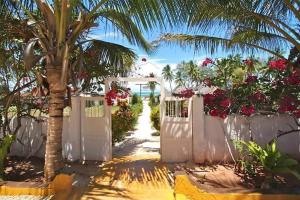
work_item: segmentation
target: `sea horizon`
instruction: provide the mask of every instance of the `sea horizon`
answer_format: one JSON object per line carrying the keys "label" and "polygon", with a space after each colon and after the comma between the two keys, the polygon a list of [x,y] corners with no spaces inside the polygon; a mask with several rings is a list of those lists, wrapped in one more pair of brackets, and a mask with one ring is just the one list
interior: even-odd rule
{"label": "sea horizon", "polygon": [[[137,94],[139,97],[141,93],[141,98],[142,97],[149,97],[151,93],[151,91],[143,91],[140,93],[139,91],[134,91],[133,94]],[[154,94],[156,96],[160,95],[160,92],[159,91],[155,91]]]}

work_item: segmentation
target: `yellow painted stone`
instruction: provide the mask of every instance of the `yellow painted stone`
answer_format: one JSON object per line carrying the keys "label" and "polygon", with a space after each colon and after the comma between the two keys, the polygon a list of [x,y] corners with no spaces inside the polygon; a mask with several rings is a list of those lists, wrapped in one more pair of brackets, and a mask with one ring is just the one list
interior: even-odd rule
{"label": "yellow painted stone", "polygon": [[54,180],[46,187],[22,187],[8,186],[4,185],[0,186],[0,195],[25,195],[44,196],[48,196],[56,194],[62,193],[66,194],[66,191],[71,191],[72,187],[72,176],[61,174],[56,176]]}
{"label": "yellow painted stone", "polygon": [[175,185],[174,189],[175,195],[176,200],[300,200],[300,195],[277,194],[265,194],[255,193],[247,194],[235,193],[227,194],[207,193],[199,189],[199,188],[192,184],[188,177],[185,175],[177,175],[175,179]]}

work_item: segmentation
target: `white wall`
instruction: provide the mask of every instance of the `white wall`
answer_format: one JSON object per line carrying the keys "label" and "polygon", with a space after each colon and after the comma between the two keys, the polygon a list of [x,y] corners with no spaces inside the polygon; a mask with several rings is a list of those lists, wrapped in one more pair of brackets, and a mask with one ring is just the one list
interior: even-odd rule
{"label": "white wall", "polygon": [[[42,118],[43,121],[36,121],[31,118],[26,117],[21,119],[21,123],[22,125],[18,132],[16,136],[18,138],[12,145],[10,151],[10,156],[19,156],[23,157],[32,156],[41,157],[41,158],[45,156],[45,147],[47,132],[47,118]],[[72,161],[80,159],[80,101],[80,97],[72,97],[72,109],[69,117],[64,117],[63,130],[62,138],[63,156],[66,159]],[[16,123],[13,119],[12,125],[14,128]]]}
{"label": "white wall", "polygon": [[[47,118],[43,118],[43,121],[37,121],[31,118],[26,117],[21,119],[21,123],[22,125],[18,132],[16,136],[17,140],[12,144],[9,155],[13,156],[17,156],[26,157],[33,156],[43,158],[45,155],[45,149],[47,130]],[[74,126],[70,126],[70,117],[64,117],[62,141],[63,145],[63,157],[71,161],[79,159],[80,155],[80,139],[77,139],[79,135],[75,133],[77,132],[75,128],[76,124]]]}
{"label": "white wall", "polygon": [[[284,131],[290,130],[292,128],[297,128],[293,118],[287,115],[260,116],[260,115],[249,118],[238,115],[231,115],[227,119],[223,120],[219,118],[204,115],[203,110],[203,99],[198,97],[193,97],[191,106],[193,111],[188,121],[180,120],[165,120],[166,124],[162,124],[161,142],[162,160],[166,162],[174,161],[185,161],[193,159],[197,163],[205,162],[230,161],[232,155],[236,157],[232,141],[238,139],[249,140],[249,130],[251,130],[255,141],[260,144],[263,145],[270,141],[279,130]],[[81,131],[85,132],[90,129],[82,130],[80,112],[81,107],[80,102],[80,97],[72,97],[72,109],[70,117],[65,117],[63,127],[63,157],[72,161],[89,157],[90,150],[97,149],[104,154],[103,160],[107,160],[111,159],[111,133],[108,129],[111,125],[111,119],[107,118],[105,124],[106,128],[94,126],[101,124],[100,121],[92,126],[99,131],[99,135],[106,137],[96,137],[100,140],[93,143],[87,142],[83,142],[84,136]],[[22,126],[17,134],[18,140],[12,145],[10,155],[25,156],[31,155],[33,156],[44,157],[47,126],[47,120],[41,122],[37,122],[29,118],[22,118]],[[300,133],[293,133],[279,138],[279,149],[297,159],[300,160]],[[162,106],[162,115],[166,107]],[[110,114],[110,110],[106,110],[106,115]],[[191,126],[193,131],[189,131]],[[92,156],[96,152],[91,152]],[[22,141],[22,145],[19,141]]]}
{"label": "white wall", "polygon": [[[29,156],[44,157],[45,153],[45,146],[47,126],[47,119],[40,119],[45,121],[38,122],[31,118],[23,118],[22,117],[21,122],[22,125],[17,133],[16,137],[17,139],[12,145],[10,151],[10,155],[13,156],[20,156],[25,157]],[[15,127],[16,120],[12,120],[12,126]]]}
{"label": "white wall", "polygon": [[[110,108],[105,108],[105,115],[110,117],[85,117],[85,100],[104,100],[104,97],[72,97],[72,108],[69,116],[64,116],[62,140],[62,153],[64,158],[70,161],[81,160],[110,160],[111,158],[112,147],[111,130],[111,113]],[[47,131],[47,118],[44,118],[44,122],[38,122],[30,118],[24,118],[20,121],[22,125],[17,134],[18,139],[13,144],[11,148],[10,155],[15,156],[20,156],[24,157],[31,156],[44,157],[45,153],[45,146]],[[13,123],[12,126],[16,126]]]}
{"label": "white wall", "polygon": [[[199,145],[200,151],[202,154],[194,151],[194,160],[197,162],[202,162],[206,161],[210,162],[227,161],[232,161],[232,156],[237,157],[237,153],[234,149],[232,140],[242,139],[246,141],[250,139],[250,129],[254,139],[258,144],[263,145],[267,144],[276,134],[280,130],[284,131],[291,130],[291,126],[296,129],[297,127],[292,117],[287,115],[280,115],[264,116],[260,115],[249,118],[238,115],[230,115],[226,120],[210,116],[204,115],[204,131],[201,135],[201,142],[199,139],[196,145]],[[282,136],[278,141],[278,146],[281,151],[288,154],[294,158],[300,160],[300,133],[298,132],[286,136]],[[200,134],[194,129],[193,135]]]}

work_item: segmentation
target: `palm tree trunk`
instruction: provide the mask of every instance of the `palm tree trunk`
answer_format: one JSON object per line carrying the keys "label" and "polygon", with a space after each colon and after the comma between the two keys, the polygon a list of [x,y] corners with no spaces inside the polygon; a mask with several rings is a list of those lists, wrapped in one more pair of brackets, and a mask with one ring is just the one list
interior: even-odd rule
{"label": "palm tree trunk", "polygon": [[55,176],[57,172],[62,166],[62,141],[63,119],[63,111],[64,105],[65,87],[61,83],[60,77],[61,75],[61,70],[52,69],[47,71],[47,77],[50,87],[49,109],[49,113],[47,133],[46,152],[45,157],[44,174],[46,181],[51,181]]}

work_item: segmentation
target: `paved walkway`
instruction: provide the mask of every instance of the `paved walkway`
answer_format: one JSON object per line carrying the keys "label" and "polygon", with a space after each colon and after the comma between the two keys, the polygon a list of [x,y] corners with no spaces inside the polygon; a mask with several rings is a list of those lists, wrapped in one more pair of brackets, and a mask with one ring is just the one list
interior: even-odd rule
{"label": "paved walkway", "polygon": [[93,177],[93,180],[81,198],[85,200],[155,200],[166,200],[173,199],[173,192],[172,188],[173,180],[173,166],[161,163],[160,161],[159,148],[159,136],[151,136],[156,131],[151,127],[150,116],[150,109],[148,105],[148,102],[144,101],[144,105],[143,112],[138,121],[137,129],[129,139],[127,143],[114,152],[114,159],[111,161],[104,164],[97,175]]}

